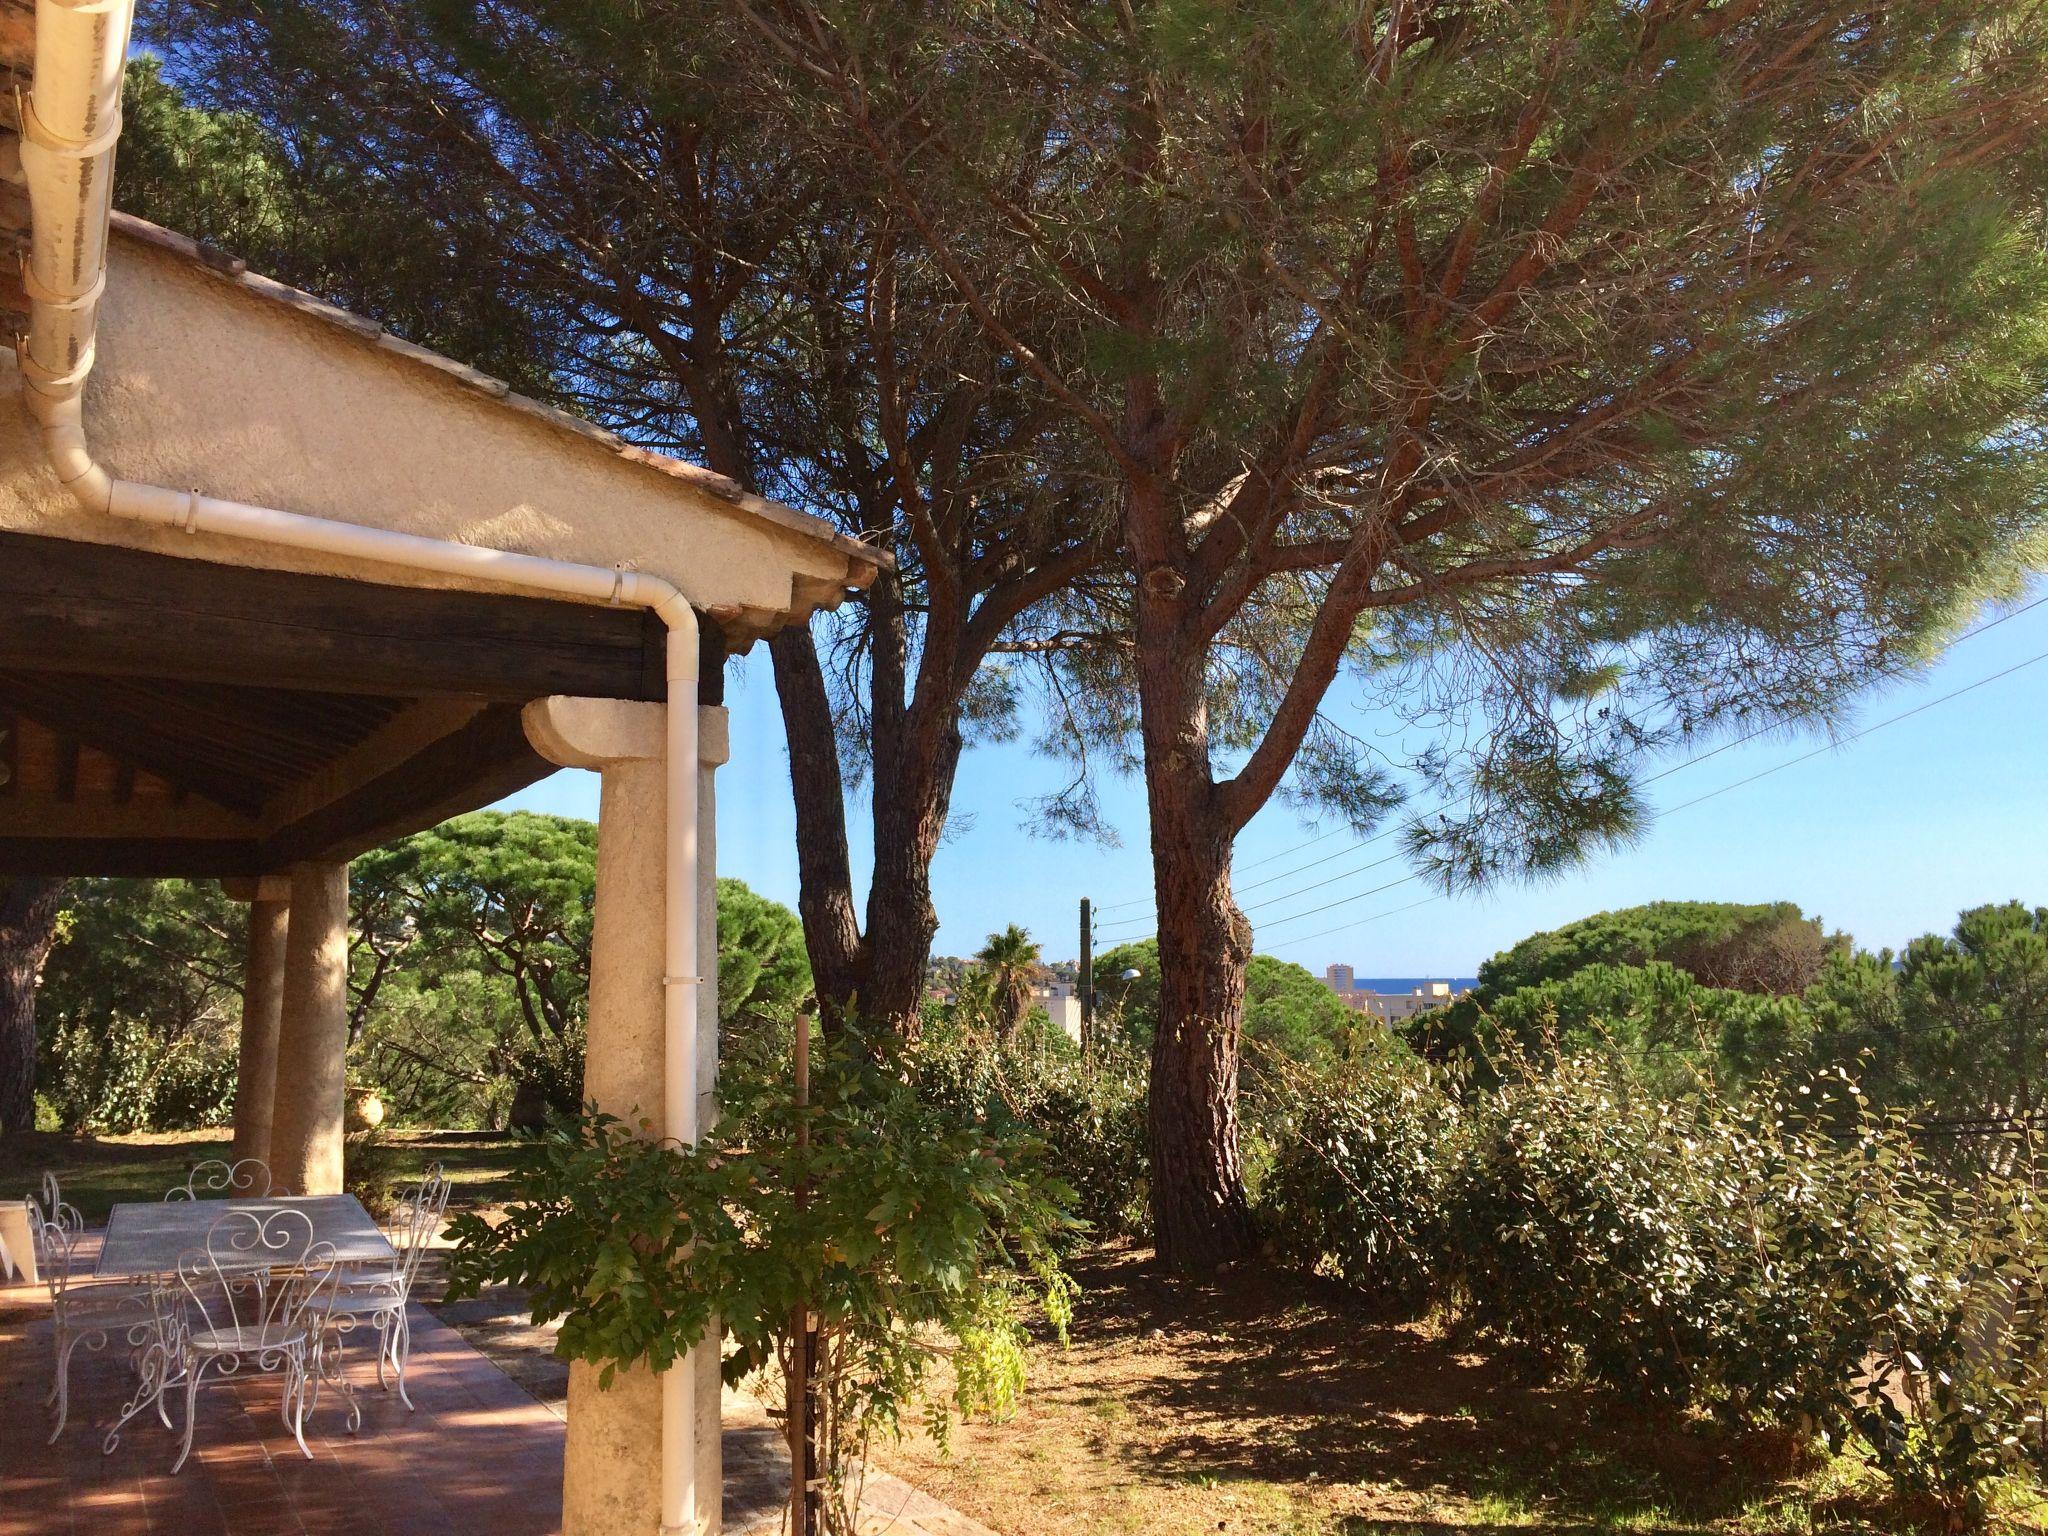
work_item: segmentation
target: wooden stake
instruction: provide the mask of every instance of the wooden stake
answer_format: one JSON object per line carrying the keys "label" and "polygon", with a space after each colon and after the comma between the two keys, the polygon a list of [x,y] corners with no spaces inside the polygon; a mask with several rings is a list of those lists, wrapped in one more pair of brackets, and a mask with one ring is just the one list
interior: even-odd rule
{"label": "wooden stake", "polygon": [[[791,1536],[814,1536],[812,1483],[812,1424],[810,1331],[807,1298],[799,1297],[792,1318],[787,1380],[786,1415],[792,1467],[791,1498]],[[798,1109],[796,1144],[800,1150],[809,1147],[807,1115],[808,1097],[810,1019],[801,1012],[796,1016],[793,1059],[794,1101]],[[803,1210],[808,1191],[801,1176],[793,1194],[798,1211]]]}

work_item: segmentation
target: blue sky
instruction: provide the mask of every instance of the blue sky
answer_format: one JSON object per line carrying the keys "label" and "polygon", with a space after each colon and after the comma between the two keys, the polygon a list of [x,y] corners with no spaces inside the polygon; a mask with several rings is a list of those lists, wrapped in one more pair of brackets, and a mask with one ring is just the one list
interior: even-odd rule
{"label": "blue sky", "polygon": [[[1277,803],[1253,821],[1237,848],[1238,887],[1258,929],[1258,948],[1319,971],[1334,960],[1352,964],[1360,976],[1469,976],[1482,959],[1528,934],[1593,912],[1655,899],[1791,900],[1872,948],[1949,927],[1960,908],[1998,899],[2048,900],[2048,659],[1851,743],[1684,809],[1680,805],[1824,745],[1821,734],[1751,742],[1670,774],[1646,791],[1651,804],[1667,812],[1634,847],[1598,858],[1561,881],[1416,904],[1431,893],[1417,881],[1366,894],[1408,873],[1400,860],[1362,869],[1393,852],[1393,839],[1336,858],[1354,839],[1310,825]],[[1103,785],[1103,805],[1123,844],[1114,850],[1034,836],[1023,805],[1063,783],[1063,770],[1020,743],[970,751],[954,797],[954,824],[934,866],[939,953],[968,953],[1005,922],[1025,924],[1055,960],[1076,953],[1077,898],[1089,895],[1103,910],[1098,946],[1146,934],[1150,884],[1142,787],[1134,778]],[[719,775],[720,872],[794,906],[797,884],[786,752],[765,648],[731,668],[732,761]],[[1961,642],[1919,678],[1871,694],[1848,729],[1866,726],[2048,652],[2048,605]],[[505,802],[509,806],[594,818],[598,801],[594,775],[565,771]],[[867,858],[855,818],[855,859]],[[1335,909],[1286,921],[1329,902]]]}

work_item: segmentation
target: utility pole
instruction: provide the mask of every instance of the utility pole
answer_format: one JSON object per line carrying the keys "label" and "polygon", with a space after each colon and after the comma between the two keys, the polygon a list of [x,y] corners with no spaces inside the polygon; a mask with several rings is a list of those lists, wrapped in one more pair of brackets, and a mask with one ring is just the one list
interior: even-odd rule
{"label": "utility pole", "polygon": [[1078,991],[1080,1010],[1081,1045],[1085,1062],[1089,1059],[1094,1035],[1095,990],[1093,968],[1092,905],[1088,897],[1081,897],[1079,905],[1079,942]]}

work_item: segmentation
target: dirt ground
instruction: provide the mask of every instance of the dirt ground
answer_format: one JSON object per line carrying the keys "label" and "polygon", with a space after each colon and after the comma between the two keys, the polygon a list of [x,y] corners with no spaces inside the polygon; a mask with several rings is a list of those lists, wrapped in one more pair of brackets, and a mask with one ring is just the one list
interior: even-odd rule
{"label": "dirt ground", "polygon": [[955,1427],[950,1457],[922,1438],[878,1450],[878,1460],[905,1479],[1009,1536],[1173,1536],[1201,1532],[1354,1536],[1519,1530],[1565,1532],[1764,1533],[1885,1529],[1882,1517],[1864,1510],[1850,1463],[1791,1469],[1785,1445],[1723,1436],[1704,1426],[1636,1417],[1602,1419],[1579,1393],[1522,1385],[1496,1363],[1458,1349],[1427,1324],[1364,1321],[1313,1282],[1229,1280],[1224,1287],[1175,1285],[1151,1270],[1142,1251],[1110,1249],[1082,1261],[1076,1274],[1086,1290],[1067,1349],[1047,1340],[1034,1349],[1027,1403],[1009,1422]]}
{"label": "dirt ground", "polygon": [[[1083,1257],[1073,1268],[1083,1288],[1069,1347],[1038,1340],[1024,1406],[1007,1422],[957,1425],[945,1451],[923,1436],[871,1448],[880,1467],[1005,1536],[1417,1536],[1534,1531],[1566,1536],[1633,1531],[1668,1536],[1794,1536],[1903,1530],[1906,1522],[1877,1502],[1878,1483],[1850,1459],[1795,1466],[1783,1441],[1729,1437],[1701,1424],[1602,1410],[1588,1394],[1523,1382],[1496,1360],[1462,1349],[1431,1324],[1371,1319],[1335,1289],[1297,1278],[1241,1273],[1212,1286],[1173,1282],[1154,1270],[1145,1251],[1114,1246]],[[0,1190],[28,1187],[31,1169],[60,1165],[70,1194],[100,1213],[111,1199],[154,1198],[196,1158],[220,1154],[219,1133],[90,1141],[39,1137],[0,1156]],[[552,1354],[553,1330],[531,1326],[519,1297],[495,1293],[437,1311],[557,1412],[567,1371]],[[444,1160],[461,1186],[458,1204],[488,1203],[500,1194],[513,1147],[484,1137],[396,1137],[405,1167]],[[2048,1536],[2048,1504],[2012,1498],[2001,1512],[2000,1536]],[[438,1304],[438,1274],[428,1275],[422,1292]]]}

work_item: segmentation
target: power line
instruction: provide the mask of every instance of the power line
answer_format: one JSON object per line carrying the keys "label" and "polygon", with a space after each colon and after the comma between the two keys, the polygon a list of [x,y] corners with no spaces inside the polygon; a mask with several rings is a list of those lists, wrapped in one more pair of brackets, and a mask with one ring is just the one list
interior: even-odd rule
{"label": "power line", "polygon": [[1294,899],[1309,892],[1402,859],[1406,853],[1398,850],[1393,853],[1341,872],[1314,883],[1244,907],[1247,912],[1255,911]]}
{"label": "power line", "polygon": [[[1656,813],[1651,821],[1660,822],[1669,816],[1813,759],[1854,743],[1936,707],[2008,677],[2048,659],[2047,650],[2002,670],[1940,695],[1795,757]],[[1395,913],[1389,912],[1301,937],[1289,939],[1284,942],[1298,944],[1368,924]],[[1306,916],[1373,895],[1391,887],[1384,886],[1295,916]],[[1667,777],[1671,773],[1705,759],[1704,755],[1699,759],[1690,760],[1660,774],[1658,778]],[[1442,893],[1426,900],[1448,899],[1448,893]],[[1268,926],[1277,926],[1293,919],[1288,917]],[[2032,607],[2048,601],[2045,597],[2028,607]],[[1407,879],[1423,878],[1419,872]],[[1412,905],[1419,906],[1427,902],[1419,902]],[[1404,907],[1394,911],[1410,910]]]}
{"label": "power line", "polygon": [[2037,664],[2048,659],[2048,652],[2044,652],[1956,690],[1946,693],[1835,741],[1827,743],[1799,756],[1659,812],[1657,819],[1705,802],[1725,793],[1865,738],[1877,732]]}
{"label": "power line", "polygon": [[1431,903],[1449,899],[1448,893],[1438,893],[1415,902],[1379,913],[1357,921],[1285,941],[1289,943],[1302,943],[1341,932],[1346,932]]}
{"label": "power line", "polygon": [[1324,912],[1351,905],[1372,896],[1424,878],[1425,872],[1417,871],[1362,892],[1357,893],[1296,913],[1269,921],[1267,925],[1269,929]]}
{"label": "power line", "polygon": [[[1683,770],[1783,729],[1783,724],[1775,722],[1756,728],[1639,780],[1639,787],[1647,787]],[[1235,888],[1239,896],[1353,853],[1378,842],[1400,830],[1396,825],[1361,839],[1348,846],[1260,880]],[[2048,605],[2048,592],[1968,630],[1936,651],[1932,659],[1938,659],[1970,640],[2038,608]],[[1242,869],[1254,869],[1342,834],[1348,829],[1336,828],[1279,852],[1244,864]],[[1104,926],[1137,926],[1152,920],[1149,897],[1139,897],[1098,908],[1098,913],[1145,905],[1148,912]],[[1333,881],[1325,880],[1266,900],[1262,905],[1270,905],[1327,885]],[[1825,744],[1808,756],[1820,754],[1859,738],[1852,736]],[[1470,804],[1469,797],[1437,807],[1439,811]],[[1389,861],[1383,860],[1361,866],[1349,873],[1361,873]],[[1375,892],[1363,892],[1358,900]],[[1937,698],[1924,707],[1940,702]]]}

